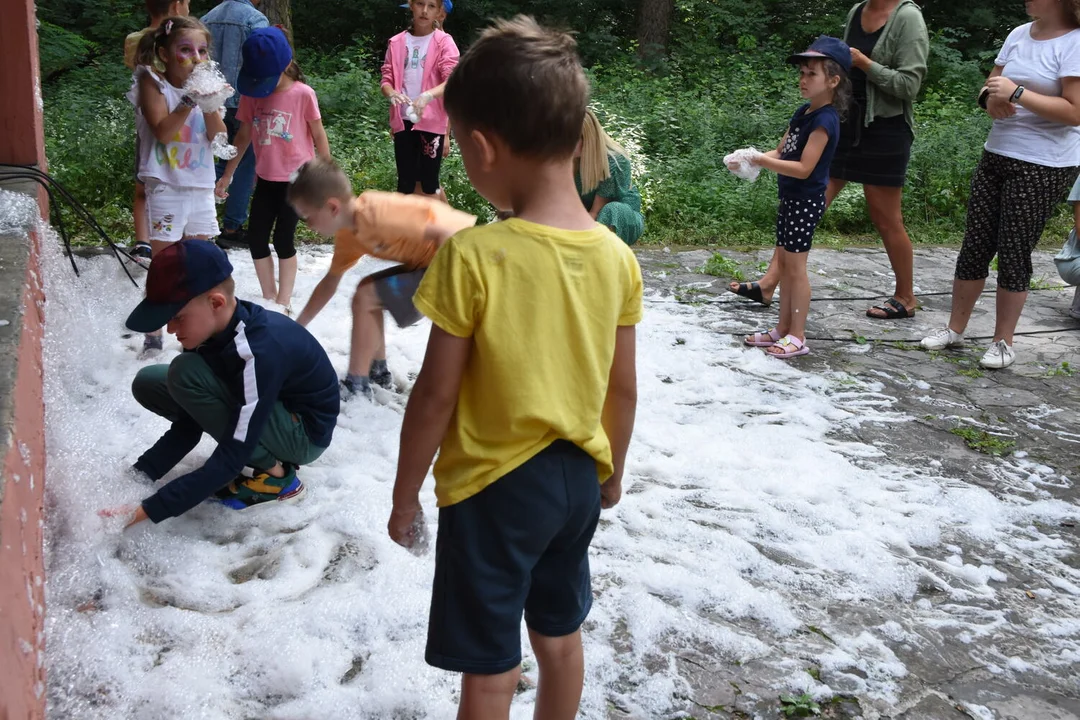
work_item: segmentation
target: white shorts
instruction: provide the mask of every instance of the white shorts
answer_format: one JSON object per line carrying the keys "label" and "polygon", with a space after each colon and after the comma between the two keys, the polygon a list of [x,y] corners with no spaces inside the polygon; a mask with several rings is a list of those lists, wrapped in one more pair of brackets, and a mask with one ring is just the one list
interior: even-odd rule
{"label": "white shorts", "polygon": [[216,238],[219,234],[219,229],[213,189],[178,187],[149,179],[146,185],[147,209],[150,225],[150,239],[156,241],[174,242],[186,238]]}

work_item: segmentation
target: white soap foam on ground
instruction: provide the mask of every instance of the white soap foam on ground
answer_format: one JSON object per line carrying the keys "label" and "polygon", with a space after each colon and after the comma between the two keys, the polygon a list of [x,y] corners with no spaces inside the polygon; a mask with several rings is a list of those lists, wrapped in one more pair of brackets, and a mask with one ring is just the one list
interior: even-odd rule
{"label": "white soap foam on ground", "polygon": [[[595,605],[585,628],[587,674],[581,718],[606,718],[610,702],[641,718],[658,718],[682,708],[688,687],[674,658],[695,653],[722,662],[765,662],[789,679],[812,661],[825,671],[860,670],[843,676],[863,698],[887,706],[896,702],[907,670],[890,648],[911,626],[827,627],[832,646],[800,630],[828,623],[826,605],[857,601],[898,604],[910,616],[985,638],[1006,620],[962,604],[995,596],[1001,561],[969,558],[958,567],[942,561],[946,546],[965,539],[985,543],[1011,558],[1035,552],[1019,542],[1052,544],[1033,524],[1077,517],[1075,507],[1051,499],[995,494],[926,469],[890,466],[880,450],[832,433],[868,422],[901,422],[882,386],[861,384],[841,374],[810,375],[709,331],[709,310],[654,302],[639,333],[639,408],[623,503],[603,516],[593,547]],[[452,718],[459,680],[423,663],[433,557],[414,557],[385,536],[401,421],[400,407],[346,404],[332,445],[320,461],[302,471],[309,495],[297,505],[240,513],[206,504],[177,519],[120,532],[116,522],[99,519],[97,509],[140,500],[149,493],[124,471],[168,426],[141,409],[129,394],[141,337],[121,338],[124,317],[141,298],[110,257],[81,260],[78,279],[51,245],[44,259],[48,294],[45,348],[48,458],[48,660],[51,718]],[[366,269],[350,272],[338,295],[310,327],[342,374],[347,363],[351,286]],[[388,322],[389,365],[400,381],[419,370],[429,325],[400,330]],[[294,308],[299,309],[330,262],[327,249],[302,249]],[[1076,609],[1066,563],[1040,556],[1054,601]],[[1039,635],[1065,659],[1078,656],[1080,641],[1073,626],[1062,621]],[[239,296],[255,297],[258,285],[247,254],[233,252]],[[956,605],[909,602],[929,576]],[[200,464],[213,446],[206,440],[169,478]],[[512,717],[531,718],[533,693],[518,696]],[[421,496],[433,531],[436,514],[430,478]],[[1016,651],[998,654],[988,639],[982,651],[1006,668]],[[535,679],[535,664],[524,638],[527,673]],[[821,696],[830,690],[807,679],[803,685]],[[166,358],[180,349],[167,337]]]}

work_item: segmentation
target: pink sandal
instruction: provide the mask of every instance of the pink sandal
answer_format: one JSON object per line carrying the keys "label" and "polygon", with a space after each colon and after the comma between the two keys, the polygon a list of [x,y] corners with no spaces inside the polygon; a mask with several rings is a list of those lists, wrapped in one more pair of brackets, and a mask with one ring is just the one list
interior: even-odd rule
{"label": "pink sandal", "polygon": [[786,359],[809,354],[811,349],[796,337],[789,334],[775,343],[770,347],[779,349],[779,352],[771,352],[767,348],[765,352],[770,356],[782,359]]}
{"label": "pink sandal", "polygon": [[760,347],[769,347],[777,343],[781,339],[776,327],[763,332],[758,332],[744,338],[744,343],[749,346]]}

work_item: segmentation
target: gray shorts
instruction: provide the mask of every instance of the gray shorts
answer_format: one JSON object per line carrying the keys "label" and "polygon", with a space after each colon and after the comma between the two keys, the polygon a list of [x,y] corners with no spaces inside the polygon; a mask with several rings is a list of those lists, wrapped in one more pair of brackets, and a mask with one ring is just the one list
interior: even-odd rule
{"label": "gray shorts", "polygon": [[400,265],[373,274],[363,280],[374,284],[376,292],[381,304],[391,315],[399,327],[411,326],[420,320],[423,316],[413,303],[413,298],[427,269],[408,270],[407,266]]}

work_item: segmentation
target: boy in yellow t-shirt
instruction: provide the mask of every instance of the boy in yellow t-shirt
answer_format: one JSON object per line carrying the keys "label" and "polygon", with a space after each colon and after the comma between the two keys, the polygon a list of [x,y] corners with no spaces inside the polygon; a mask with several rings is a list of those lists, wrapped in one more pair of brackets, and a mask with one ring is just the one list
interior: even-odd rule
{"label": "boy in yellow t-shirt", "polygon": [[349,179],[332,160],[319,156],[301,167],[286,196],[299,215],[315,232],[335,238],[333,258],[327,274],[317,285],[296,322],[306,327],[334,295],[343,275],[366,254],[402,264],[366,277],[360,282],[353,300],[353,324],[349,368],[343,383],[343,399],[359,394],[372,398],[372,382],[388,389],[392,386],[392,377],[387,367],[382,310],[387,309],[401,328],[414,324],[422,317],[413,304],[413,295],[439,246],[458,231],[476,224],[476,217],[453,209],[440,201],[422,196],[370,191],[354,197]]}
{"label": "boy in yellow t-shirt", "polygon": [[634,253],[608,229],[596,223],[582,205],[573,180],[573,157],[586,111],[589,88],[570,36],[543,28],[523,16],[488,28],[464,55],[448,82],[444,102],[471,182],[498,210],[513,210],[513,219],[459,232],[438,250],[415,296],[416,307],[434,322],[422,370],[413,388],[404,420],[389,535],[407,548],[419,541],[424,528],[418,495],[436,450],[435,491],[440,511],[426,661],[437,667],[463,673],[459,718],[507,718],[520,673],[520,624],[523,612],[540,669],[535,716],[547,720],[571,720],[576,714],[582,690],[584,666],[580,628],[592,604],[588,550],[602,508],[617,504],[636,408],[635,327],[642,317],[642,278]]}
{"label": "boy in yellow t-shirt", "polygon": [[[147,32],[157,29],[166,18],[176,16],[188,16],[190,0],[146,0],[146,10],[150,17],[150,25],[142,30],[127,34],[124,43],[124,63],[127,68],[134,71],[136,67],[135,59],[140,41]],[[146,205],[145,185],[138,179],[138,170],[140,163],[139,153],[140,143],[136,135],[135,148],[135,189],[133,201],[133,218],[135,230],[135,244],[131,251],[133,256],[144,259],[148,264],[151,252],[149,241],[150,228]],[[161,74],[165,71],[164,65],[155,57],[154,70]]]}

